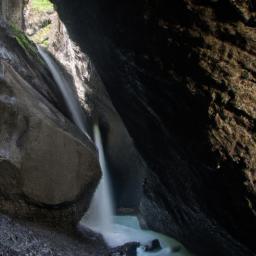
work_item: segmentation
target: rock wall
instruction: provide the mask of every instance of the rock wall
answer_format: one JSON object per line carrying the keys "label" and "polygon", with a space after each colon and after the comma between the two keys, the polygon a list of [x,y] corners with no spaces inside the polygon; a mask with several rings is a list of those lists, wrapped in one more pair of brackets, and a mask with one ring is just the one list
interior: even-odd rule
{"label": "rock wall", "polygon": [[0,68],[1,72],[0,89],[0,212],[11,215],[17,218],[23,218],[50,225],[68,228],[76,225],[89,206],[92,195],[96,187],[101,175],[96,148],[92,142],[67,118],[57,94],[54,93],[55,84],[48,70],[37,51],[36,47],[21,31],[1,23],[0,30]]}
{"label": "rock wall", "polygon": [[56,14],[52,24],[51,37],[49,41],[49,50],[58,61],[62,64],[64,69],[69,73],[72,78],[71,85],[73,84],[80,101],[81,105],[85,111],[87,118],[87,129],[92,133],[92,124],[99,123],[103,133],[105,151],[109,167],[115,199],[116,208],[138,208],[142,193],[142,186],[145,174],[147,168],[138,152],[119,115],[113,106],[109,96],[102,81],[88,55],[82,52],[80,48],[71,38],[65,26]]}
{"label": "rock wall", "polygon": [[21,0],[20,1],[14,0],[1,0],[0,3],[0,16],[6,21],[10,24],[16,25],[18,28],[23,29],[24,27],[24,17],[23,13],[24,11],[25,1]]}
{"label": "rock wall", "polygon": [[177,238],[199,256],[224,255],[247,256],[256,251],[254,235],[256,231],[255,170],[255,84],[255,5],[253,1],[162,0],[118,1],[88,0],[84,1],[54,0],[61,18],[66,24],[71,36],[91,58],[99,73],[115,106],[123,120],[139,151],[151,170],[148,174],[144,187],[144,198],[141,204],[141,212],[149,227]]}
{"label": "rock wall", "polygon": [[56,13],[53,6],[50,2],[44,2],[46,3],[44,8],[38,6],[32,1],[28,1],[28,2],[25,7],[24,12],[24,20],[25,26],[24,30],[28,37],[34,42],[39,45],[41,45],[45,47],[48,47],[49,43],[49,38],[51,37],[52,33],[52,24],[55,18],[56,14]]}

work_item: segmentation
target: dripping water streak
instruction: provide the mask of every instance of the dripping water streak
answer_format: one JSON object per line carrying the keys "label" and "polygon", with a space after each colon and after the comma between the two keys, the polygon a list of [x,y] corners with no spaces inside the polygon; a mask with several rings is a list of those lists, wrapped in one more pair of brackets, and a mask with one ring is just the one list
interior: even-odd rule
{"label": "dripping water streak", "polygon": [[88,136],[87,133],[85,124],[84,119],[85,121],[85,117],[78,100],[70,85],[64,77],[59,67],[52,58],[42,47],[38,46],[38,50],[41,56],[48,66],[49,69],[60,91],[74,122],[80,129],[82,132]]}

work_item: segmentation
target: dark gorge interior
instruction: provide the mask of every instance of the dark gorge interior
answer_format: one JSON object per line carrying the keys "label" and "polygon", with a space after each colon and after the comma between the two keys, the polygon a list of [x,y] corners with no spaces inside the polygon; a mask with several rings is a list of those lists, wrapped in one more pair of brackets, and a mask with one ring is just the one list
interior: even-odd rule
{"label": "dark gorge interior", "polygon": [[[255,134],[256,106],[256,61],[256,5],[254,1],[224,0],[140,0],[136,1],[98,0],[52,0],[57,19],[53,11],[49,12],[56,27],[48,47],[54,62],[59,65],[66,80],[73,84],[73,90],[78,96],[91,137],[84,136],[56,90],[55,79],[38,53],[38,48],[27,38],[23,32],[30,16],[24,14],[29,1],[11,0],[1,0],[0,54],[1,70],[0,93],[0,210],[4,215],[0,217],[0,225],[3,230],[8,229],[13,217],[19,221],[11,231],[19,235],[29,230],[44,240],[50,230],[59,230],[63,235],[75,234],[72,239],[67,241],[66,251],[60,251],[62,237],[56,236],[56,244],[48,245],[50,252],[44,254],[39,244],[35,255],[123,255],[112,253],[96,234],[79,230],[75,227],[89,207],[91,200],[100,178],[100,170],[96,147],[92,137],[94,123],[99,123],[106,157],[109,167],[117,212],[133,209],[138,215],[143,227],[177,239],[195,256],[252,256],[256,254],[255,236],[256,232],[256,138]],[[27,255],[25,251],[14,252],[3,243],[0,234],[0,251],[4,255]],[[38,231],[38,223],[43,230]],[[127,256],[136,256],[127,252]]]}

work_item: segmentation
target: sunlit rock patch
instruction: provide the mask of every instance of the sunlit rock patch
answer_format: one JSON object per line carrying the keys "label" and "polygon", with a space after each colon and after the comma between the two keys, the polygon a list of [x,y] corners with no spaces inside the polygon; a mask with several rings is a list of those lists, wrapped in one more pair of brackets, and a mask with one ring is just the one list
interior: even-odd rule
{"label": "sunlit rock patch", "polygon": [[53,4],[48,0],[30,0],[26,6],[25,13],[25,30],[27,34],[35,43],[43,45],[47,47],[49,43],[49,39],[52,28],[53,20],[55,19],[56,15]]}

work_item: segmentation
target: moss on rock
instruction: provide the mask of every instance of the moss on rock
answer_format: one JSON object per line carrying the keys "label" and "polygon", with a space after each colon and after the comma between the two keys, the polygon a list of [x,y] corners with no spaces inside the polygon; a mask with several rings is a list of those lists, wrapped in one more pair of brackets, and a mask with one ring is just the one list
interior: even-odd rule
{"label": "moss on rock", "polygon": [[35,45],[34,44],[25,34],[25,33],[18,29],[15,25],[11,25],[11,31],[13,35],[16,39],[16,40],[19,44],[25,51],[27,53],[34,54],[32,55],[37,54],[37,50]]}

